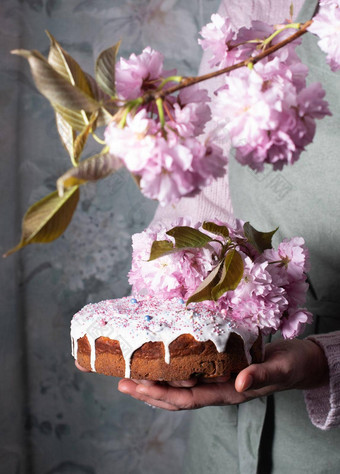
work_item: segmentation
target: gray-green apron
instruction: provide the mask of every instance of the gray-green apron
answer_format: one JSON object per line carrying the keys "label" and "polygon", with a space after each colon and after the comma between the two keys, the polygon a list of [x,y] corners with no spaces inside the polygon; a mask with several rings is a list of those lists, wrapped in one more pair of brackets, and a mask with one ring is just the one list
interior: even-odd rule
{"label": "gray-green apron", "polygon": [[[279,226],[278,239],[303,235],[310,250],[312,268],[309,275],[314,290],[309,293],[308,306],[314,315],[314,322],[304,335],[340,330],[340,93],[340,75],[331,72],[325,61],[325,55],[319,50],[315,36],[306,34],[298,51],[302,61],[309,66],[309,82],[321,82],[325,88],[333,116],[319,121],[314,143],[308,146],[297,163],[280,171],[273,172],[269,168],[259,175],[240,165],[232,158],[230,162],[230,187],[235,216],[251,222],[254,227],[260,230],[269,231]],[[273,473],[277,474],[320,473],[340,474],[340,427],[325,431],[314,427],[308,417],[301,390],[280,392],[268,398],[259,399],[237,406],[204,408],[194,412],[185,471],[190,474],[223,473],[238,474]],[[314,0],[306,1],[300,16],[301,22],[310,19],[318,3]]]}

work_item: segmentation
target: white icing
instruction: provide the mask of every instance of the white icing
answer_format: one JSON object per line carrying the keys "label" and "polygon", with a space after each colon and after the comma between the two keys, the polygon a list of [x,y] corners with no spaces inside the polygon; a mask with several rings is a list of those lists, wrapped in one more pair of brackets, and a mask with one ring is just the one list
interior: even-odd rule
{"label": "white icing", "polygon": [[106,300],[99,303],[87,305],[73,317],[71,323],[72,355],[77,359],[78,349],[78,340],[86,334],[91,348],[91,370],[96,371],[95,366],[96,356],[95,343],[96,339],[102,336],[119,341],[121,350],[125,361],[125,377],[130,378],[130,364],[133,353],[146,342],[163,342],[165,351],[165,362],[170,363],[169,344],[182,334],[190,334],[198,341],[206,341],[211,340],[215,345],[218,352],[224,352],[229,336],[233,332],[237,334],[243,339],[246,357],[249,364],[251,363],[250,349],[258,336],[258,329],[238,325],[230,320],[224,315],[217,313],[201,303],[193,303],[186,307],[182,300],[176,298],[162,301],[146,296],[139,296],[135,298],[129,297],[113,300]]}

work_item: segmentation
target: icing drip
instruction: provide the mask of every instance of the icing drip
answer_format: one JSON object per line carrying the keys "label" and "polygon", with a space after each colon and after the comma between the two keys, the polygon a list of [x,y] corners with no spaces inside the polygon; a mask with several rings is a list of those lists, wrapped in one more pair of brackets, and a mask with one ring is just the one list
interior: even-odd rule
{"label": "icing drip", "polygon": [[204,341],[211,340],[215,345],[218,352],[224,352],[231,332],[237,333],[243,340],[246,358],[249,364],[251,363],[250,349],[258,336],[258,329],[238,325],[230,320],[225,315],[214,312],[202,303],[192,303],[186,308],[182,300],[174,299],[161,301],[147,296],[141,296],[134,298],[127,297],[114,300],[106,300],[99,303],[87,305],[73,317],[71,324],[72,354],[77,359],[78,347],[78,340],[86,334],[91,348],[91,370],[95,372],[96,351],[95,346],[96,339],[102,336],[119,341],[121,350],[125,361],[125,377],[130,378],[130,364],[133,353],[146,342],[162,341],[164,346],[166,363],[170,363],[169,344],[182,334],[190,334],[198,341]]}

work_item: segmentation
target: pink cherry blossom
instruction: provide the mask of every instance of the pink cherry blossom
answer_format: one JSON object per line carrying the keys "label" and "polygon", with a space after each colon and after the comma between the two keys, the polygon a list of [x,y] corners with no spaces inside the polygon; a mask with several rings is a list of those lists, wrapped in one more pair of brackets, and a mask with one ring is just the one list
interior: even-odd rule
{"label": "pink cherry blossom", "polygon": [[212,54],[209,64],[212,66],[221,66],[221,62],[224,66],[224,61],[228,53],[229,48],[228,46],[230,42],[235,36],[235,32],[228,18],[224,18],[218,14],[213,14],[211,17],[211,22],[202,28],[200,33],[203,39],[197,40],[204,50],[209,50]]}
{"label": "pink cherry blossom", "polygon": [[183,196],[191,196],[196,194],[213,179],[222,176],[225,172],[226,159],[223,154],[222,149],[212,144],[208,140],[204,143],[193,137],[188,138],[180,136],[176,130],[171,129],[171,124],[164,129],[153,119],[149,118],[146,109],[142,109],[133,116],[129,115],[123,128],[114,122],[109,125],[105,132],[105,139],[112,155],[118,157],[127,168],[140,179],[140,185],[142,193],[149,198],[158,200],[162,206],[177,201]]}
{"label": "pink cherry blossom", "polygon": [[173,111],[174,121],[169,116],[169,125],[173,126],[177,129],[181,136],[197,136],[203,133],[206,124],[211,118],[211,112],[208,104],[211,100],[206,89],[201,89],[196,85],[194,85],[189,87],[182,89],[177,97],[177,101],[173,104],[174,112]]}
{"label": "pink cherry blossom", "polygon": [[251,326],[255,325],[261,328],[264,334],[268,334],[278,329],[280,325],[280,319],[283,313],[287,309],[288,303],[284,289],[277,285],[273,280],[271,275],[268,271],[268,262],[253,262],[248,256],[244,260],[244,274],[242,279],[237,288],[233,291],[228,292],[226,296],[221,298],[221,302],[225,298],[229,303],[228,308],[232,315],[233,320],[241,321]]}
{"label": "pink cherry blossom", "polygon": [[327,54],[327,62],[332,70],[332,71],[336,71],[340,69],[340,0],[332,0],[324,1],[326,0],[320,2],[320,7],[318,13],[313,19],[313,24],[307,29],[316,35],[321,39],[318,42],[319,47]]}
{"label": "pink cherry blossom", "polygon": [[276,56],[270,61],[256,64],[252,71],[244,69],[236,71],[225,78],[226,86],[218,91],[212,107],[214,118],[218,124],[220,138],[227,136],[236,151],[236,158],[242,165],[248,165],[255,170],[262,171],[265,163],[271,163],[274,169],[281,169],[286,164],[292,164],[297,160],[307,144],[313,140],[315,129],[315,119],[323,117],[330,114],[327,103],[323,98],[325,94],[320,84],[313,84],[308,87],[304,87],[307,70],[303,65],[297,64],[288,66]]}
{"label": "pink cherry blossom", "polygon": [[295,237],[290,239],[284,239],[279,245],[277,249],[269,249],[264,251],[262,258],[271,263],[275,267],[280,268],[286,277],[288,282],[293,281],[300,280],[310,267],[309,257],[309,253],[304,240],[302,237]]}
{"label": "pink cherry blossom", "polygon": [[122,58],[117,62],[115,75],[117,95],[122,99],[129,100],[135,99],[141,96],[146,89],[153,88],[160,83],[160,79],[164,73],[163,68],[163,64],[164,58],[162,54],[147,46],[140,55],[132,54],[130,55],[129,59]]}
{"label": "pink cherry blossom", "polygon": [[302,333],[306,325],[312,322],[312,314],[305,309],[296,309],[294,310],[288,310],[288,314],[283,317],[281,321],[281,331],[282,335],[285,339],[297,337],[298,335]]}

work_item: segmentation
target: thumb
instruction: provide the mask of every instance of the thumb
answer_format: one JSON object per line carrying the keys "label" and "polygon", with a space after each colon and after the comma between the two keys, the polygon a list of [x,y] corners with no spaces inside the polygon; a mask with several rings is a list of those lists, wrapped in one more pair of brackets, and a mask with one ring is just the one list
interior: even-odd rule
{"label": "thumb", "polygon": [[237,377],[235,381],[235,387],[236,391],[240,392],[244,392],[248,390],[254,390],[261,389],[267,387],[271,387],[272,390],[282,389],[281,385],[284,381],[282,379],[282,371],[277,367],[273,364],[268,361],[260,364],[253,364],[248,367],[240,372]]}

